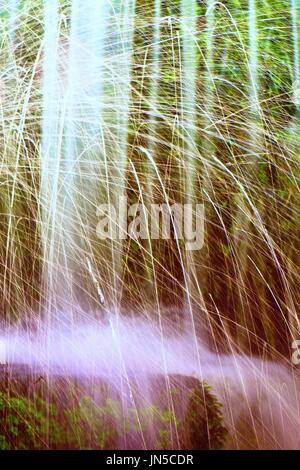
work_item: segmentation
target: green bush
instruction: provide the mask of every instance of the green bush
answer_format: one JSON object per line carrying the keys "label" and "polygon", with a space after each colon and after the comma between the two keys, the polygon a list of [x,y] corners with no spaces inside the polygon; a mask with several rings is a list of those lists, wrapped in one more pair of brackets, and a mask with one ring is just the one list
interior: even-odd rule
{"label": "green bush", "polygon": [[[101,404],[97,403],[89,396],[78,396],[78,392],[71,386],[69,395],[71,399],[64,404],[64,400],[52,391],[47,392],[47,400],[42,399],[38,396],[31,398],[23,396],[12,396],[0,391],[0,450],[15,449],[117,449],[125,441],[135,447],[143,439],[156,449],[168,449],[177,448],[178,444],[173,435],[179,435],[179,445],[184,448],[193,449],[222,448],[226,442],[227,432],[223,424],[222,406],[212,392],[207,384],[203,385],[199,382],[187,396],[187,408],[182,412],[172,411],[165,405],[155,404],[128,409],[124,412],[121,401],[102,397]],[[173,399],[175,403],[178,389],[174,391]],[[177,405],[182,398],[177,397]]]}

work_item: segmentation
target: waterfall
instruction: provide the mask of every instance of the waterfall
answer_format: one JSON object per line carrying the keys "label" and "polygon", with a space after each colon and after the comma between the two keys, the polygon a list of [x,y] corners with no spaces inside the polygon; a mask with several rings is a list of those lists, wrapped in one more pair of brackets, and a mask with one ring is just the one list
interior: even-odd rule
{"label": "waterfall", "polygon": [[[119,207],[119,203],[126,194],[126,180],[127,150],[131,86],[131,84],[134,26],[135,6],[135,0],[126,0],[122,2],[115,0],[113,1],[114,13],[114,20],[112,23],[113,30],[112,35],[113,57],[111,67],[112,82],[114,83],[114,93],[112,99],[113,104],[112,108],[112,125],[114,140],[112,144],[112,151],[111,172],[109,176],[111,180],[110,190],[108,190],[109,198],[108,202],[114,204],[120,211],[124,208]],[[119,312],[119,306],[122,295],[122,266],[123,244],[122,240],[126,238],[126,228],[121,226],[116,228],[119,233],[119,239],[115,241],[111,241],[111,252],[112,274],[111,281],[113,301],[112,302],[115,312]],[[123,213],[120,219],[123,220]]]}
{"label": "waterfall", "polygon": [[[103,110],[105,97],[104,90],[107,79],[104,65],[107,27],[109,16],[109,2],[105,0],[74,0],[72,4],[70,41],[67,68],[67,80],[65,104],[64,154],[62,170],[63,183],[62,206],[65,217],[65,230],[66,250],[64,250],[65,264],[70,279],[68,292],[70,296],[71,307],[78,302],[78,292],[85,296],[87,287],[83,283],[82,276],[86,277],[85,258],[89,259],[91,248],[91,239],[93,232],[92,216],[95,211],[96,197],[99,179],[103,178],[103,169],[105,158],[105,152]],[[100,191],[106,191],[106,187],[101,187]]]}
{"label": "waterfall", "polygon": [[293,51],[293,100],[297,110],[299,110],[300,106],[300,73],[299,50],[299,26],[300,4],[299,0],[291,0],[292,31]]}
{"label": "waterfall", "polygon": [[292,20],[293,42],[294,64],[294,81],[295,83],[299,82],[300,76],[299,50],[299,20],[300,4],[299,0],[291,0],[291,12]]}
{"label": "waterfall", "polygon": [[[153,23],[153,34],[150,75],[149,108],[149,124],[148,145],[150,157],[147,166],[147,189],[144,196],[142,193],[143,203],[153,203],[153,183],[156,177],[151,158],[155,161],[157,150],[157,138],[158,124],[163,118],[160,107],[159,94],[159,88],[161,84],[161,43],[162,39],[161,24],[162,19],[161,14],[162,3],[161,0],[154,0]],[[150,238],[147,242],[147,250],[149,254],[149,260],[145,270],[146,271],[145,276],[148,281],[150,286],[154,286],[153,292],[154,292],[157,299],[157,281],[155,273],[154,258],[155,256]],[[147,229],[149,233],[149,225]]]}
{"label": "waterfall", "polygon": [[257,29],[256,20],[257,22],[256,13],[256,0],[249,0],[249,24],[248,28],[249,40],[249,79],[250,83],[249,87],[250,91],[249,91],[251,111],[255,114],[259,113],[258,80],[258,42]]}
{"label": "waterfall", "polygon": [[[197,137],[196,133],[197,125],[197,83],[198,63],[197,22],[197,0],[181,0],[182,47],[182,110],[183,128],[182,132],[183,136],[183,156],[187,170],[186,173],[186,186],[185,195],[187,203],[195,203],[194,181],[196,173],[197,149]],[[190,253],[186,253],[186,265],[184,270],[184,279],[187,295],[186,301],[188,314],[187,317],[187,327],[191,327],[195,339],[196,337],[194,319],[192,306],[193,290],[193,280],[195,276],[194,256]],[[198,357],[198,364],[200,362]]]}
{"label": "waterfall", "polygon": [[[47,274],[46,283],[52,296],[49,308],[69,311],[62,315],[66,322],[72,321],[74,300],[74,291],[78,286],[77,274],[82,270],[82,258],[84,251],[88,249],[88,240],[86,240],[86,226],[90,224],[89,215],[100,171],[99,163],[103,157],[101,116],[103,100],[104,68],[104,45],[108,6],[107,0],[74,0],[72,3],[70,39],[67,45],[59,38],[59,14],[57,1],[45,0],[45,26],[43,72],[43,147],[41,163],[41,196],[43,203],[44,255],[47,266]],[[80,210],[75,206],[80,201]]]}
{"label": "waterfall", "polygon": [[196,109],[197,95],[197,71],[198,67],[197,52],[198,47],[197,42],[197,0],[181,0],[181,17],[183,38],[182,39],[182,75],[183,101],[182,105],[183,109],[183,126],[185,154],[186,155],[188,172],[187,173],[187,191],[188,199],[191,200],[193,193],[193,179],[195,175],[194,163],[196,159],[195,154],[196,120],[197,113]]}
{"label": "waterfall", "polygon": [[14,38],[16,25],[16,19],[18,8],[19,0],[10,0],[9,3],[9,33],[12,43],[14,42]]}
{"label": "waterfall", "polygon": [[[209,419],[197,428],[199,398],[187,384],[200,389],[205,381],[224,404],[225,421],[230,433],[228,447],[299,447],[299,396],[297,316],[294,306],[299,299],[299,228],[299,150],[298,146],[300,101],[294,120],[289,95],[292,76],[298,101],[300,84],[299,43],[299,0],[275,3],[254,0],[225,2],[189,0],[0,0],[1,39],[3,49],[0,80],[1,129],[0,280],[1,308],[0,345],[1,399],[19,414],[15,431],[6,425],[6,416],[0,428],[0,448],[7,432],[14,449],[25,425],[42,447],[50,445],[44,438],[67,438],[71,431],[92,434],[97,446],[104,447],[105,434],[112,438],[109,448],[117,448],[110,427],[112,422],[123,447],[133,448],[136,430],[126,430],[137,414],[144,447],[151,448],[152,440],[144,439],[144,423],[151,421],[160,438],[152,448],[168,448],[161,422],[173,432],[172,445],[176,442],[175,428],[197,434],[201,426],[211,430]],[[178,241],[176,216],[169,209],[173,205],[194,204],[205,202],[206,229],[204,250],[187,248],[188,233]],[[172,216],[164,221],[165,206],[156,220],[147,219],[147,233],[138,230],[144,222],[132,212],[146,211],[149,216],[148,203],[165,204]],[[102,239],[98,232],[100,204],[107,208],[108,230]],[[175,403],[186,406],[193,420],[177,419],[173,411]],[[98,426],[89,432],[81,418],[81,411]],[[189,229],[200,235],[197,223],[181,213]],[[133,211],[124,211],[124,227],[120,204],[126,195]],[[52,392],[62,402],[57,415],[51,403]],[[156,399],[162,389],[165,396],[160,414]],[[173,388],[173,377],[183,376],[179,390]],[[28,418],[23,399],[31,406],[33,423]],[[95,402],[91,414],[85,390]],[[70,430],[64,420],[70,414]]]}
{"label": "waterfall", "polygon": [[41,205],[42,229],[44,268],[44,279],[46,292],[46,296],[49,308],[51,311],[52,297],[53,292],[56,288],[56,282],[53,275],[53,270],[57,263],[57,239],[59,228],[56,215],[57,207],[57,199],[59,180],[60,161],[59,114],[58,72],[58,0],[45,0],[44,5],[44,45],[43,68],[43,111],[42,140],[41,177]]}
{"label": "waterfall", "polygon": [[[45,24],[43,76],[43,149],[41,163],[42,181],[44,257],[47,266],[45,275],[47,290],[51,291],[52,299],[48,302],[50,310],[65,310],[66,323],[72,320],[78,295],[87,295],[85,283],[95,284],[100,292],[98,274],[105,278],[111,303],[116,307],[120,300],[120,290],[122,247],[120,240],[100,240],[102,255],[106,261],[101,273],[94,273],[93,254],[93,243],[96,231],[97,203],[117,206],[119,198],[124,195],[126,185],[125,176],[127,160],[127,144],[129,109],[129,99],[131,91],[131,61],[133,46],[133,24],[135,9],[135,0],[111,3],[106,0],[72,0],[71,8],[70,37],[68,41],[60,38],[58,2],[45,0],[44,20]],[[105,300],[101,292],[101,304]]]}

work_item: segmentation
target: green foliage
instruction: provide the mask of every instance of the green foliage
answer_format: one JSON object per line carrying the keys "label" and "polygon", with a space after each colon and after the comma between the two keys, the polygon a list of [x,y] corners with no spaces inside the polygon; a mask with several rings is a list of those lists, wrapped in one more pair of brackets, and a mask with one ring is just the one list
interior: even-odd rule
{"label": "green foliage", "polygon": [[34,404],[30,399],[23,397],[9,397],[2,393],[0,395],[0,410],[1,432],[0,445],[2,449],[39,449],[43,447],[43,438],[45,437],[47,428],[54,438],[58,437],[55,432],[55,428],[48,427],[48,423],[52,423],[53,409],[49,406],[47,416],[44,412],[46,408],[44,402],[40,400]]}
{"label": "green foliage", "polygon": [[120,406],[118,402],[111,399],[106,399],[104,405],[101,407],[94,402],[90,397],[84,396],[79,400],[77,404],[70,408],[65,410],[63,418],[65,422],[66,431],[64,435],[64,446],[69,448],[80,449],[96,448],[99,449],[111,449],[117,447],[117,429],[115,423],[116,419],[120,419]]}
{"label": "green foliage", "polygon": [[138,409],[130,409],[129,412],[131,418],[130,421],[132,423],[131,432],[133,429],[135,433],[141,432],[147,434],[151,429],[155,431],[156,439],[154,445],[155,449],[166,450],[172,448],[172,441],[171,430],[174,425],[178,429],[181,422],[169,409],[160,409],[158,406],[151,405]]}
{"label": "green foliage", "polygon": [[186,422],[185,424],[188,436],[187,443],[187,449],[222,449],[225,445],[228,434],[223,422],[222,405],[214,394],[213,394],[209,385],[205,383],[203,385],[199,383],[190,395],[188,404]]}
{"label": "green foliage", "polygon": [[[179,413],[166,407],[155,404],[124,410],[120,399],[102,398],[99,403],[86,395],[77,397],[71,385],[70,392],[71,400],[64,405],[63,401],[53,394],[49,393],[46,400],[39,397],[29,398],[22,396],[11,396],[2,392],[0,394],[0,449],[43,449],[47,448],[58,449],[117,449],[121,438],[134,443],[140,443],[142,438],[156,449],[169,449],[176,448],[178,444],[174,436],[178,435],[182,446],[188,448],[222,448],[226,437],[226,431],[223,425],[221,405],[205,383],[205,399],[203,394],[202,385],[198,384],[188,398],[187,409]],[[176,403],[180,399],[175,392],[172,399]]]}

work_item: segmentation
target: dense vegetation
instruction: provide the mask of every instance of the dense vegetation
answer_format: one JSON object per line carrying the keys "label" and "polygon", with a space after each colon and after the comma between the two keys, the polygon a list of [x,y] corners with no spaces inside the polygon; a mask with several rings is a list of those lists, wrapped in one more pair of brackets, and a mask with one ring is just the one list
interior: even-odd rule
{"label": "dense vegetation", "polygon": [[[299,61],[300,13],[297,1],[279,0],[226,0],[222,2],[187,0],[112,0],[101,18],[101,26],[106,28],[101,48],[93,50],[87,31],[98,31],[90,11],[94,2],[62,0],[50,2],[39,0],[20,0],[13,11],[11,2],[0,8],[0,195],[0,320],[3,325],[33,331],[45,320],[50,323],[75,324],[77,319],[106,318],[113,313],[140,316],[161,327],[162,336],[189,328],[194,338],[205,337],[215,352],[236,351],[258,356],[284,359],[291,355],[291,342],[299,333],[299,229],[300,82]],[[0,445],[4,448],[44,448],[44,440],[53,447],[115,447],[115,430],[102,426],[102,420],[109,420],[117,406],[111,398],[101,406],[82,396],[77,403],[62,411],[50,400],[27,398],[27,393],[10,396],[5,389],[0,396],[0,412],[6,424],[0,434]],[[187,252],[182,240],[99,240],[96,233],[98,205],[105,202],[116,203],[120,195],[128,196],[128,203],[203,203],[205,208],[205,243],[201,251]],[[223,433],[219,405],[215,401],[211,427],[213,447],[223,446]],[[192,417],[188,428],[191,434],[188,446],[203,446],[205,423]],[[165,429],[169,416],[161,409],[157,419],[162,426],[159,447],[168,448],[169,436]],[[101,50],[100,76],[95,73],[92,56]],[[198,399],[192,397],[189,406],[192,416],[194,406]]]}
{"label": "dense vegetation", "polygon": [[[160,449],[184,448],[189,449],[222,449],[226,442],[227,431],[223,424],[222,407],[207,385],[196,381],[189,385],[186,410],[180,409],[182,397],[181,382],[175,379],[172,383],[171,393],[174,412],[165,404],[141,404],[124,410],[124,404],[113,389],[104,382],[94,383],[90,394],[86,394],[83,384],[73,381],[58,380],[49,387],[42,377],[29,380],[19,377],[8,390],[0,392],[0,450],[15,449],[100,449],[141,448],[145,446]],[[166,394],[161,388],[160,395]]]}
{"label": "dense vegetation", "polygon": [[[249,27],[251,2],[230,0],[210,7],[205,16],[209,2],[153,2],[139,0],[135,6],[135,14],[125,28],[132,27],[131,81],[128,102],[127,146],[122,151],[123,167],[118,169],[119,158],[116,147],[119,137],[112,119],[122,119],[114,107],[122,99],[121,90],[109,88],[112,82],[119,86],[117,70],[122,64],[120,36],[112,34],[114,26],[122,17],[122,11],[117,11],[107,35],[105,50],[105,113],[104,120],[107,150],[106,163],[109,169],[104,180],[101,150],[91,167],[83,163],[75,167],[76,177],[73,181],[77,207],[84,207],[84,212],[77,211],[73,225],[74,239],[72,243],[65,223],[56,249],[64,253],[68,250],[76,271],[72,296],[90,311],[101,310],[95,286],[82,260],[89,256],[109,308],[116,302],[141,313],[171,305],[183,308],[188,298],[196,324],[199,317],[219,336],[240,347],[257,351],[266,346],[283,352],[297,330],[299,236],[298,232],[299,160],[298,118],[295,105],[293,84],[298,76],[299,64],[295,63],[299,46],[293,22],[300,20],[288,1],[254,2],[254,30]],[[7,323],[23,322],[41,315],[46,306],[55,308],[57,300],[55,274],[50,284],[46,280],[50,262],[55,269],[57,258],[47,260],[52,240],[43,225],[43,197],[40,186],[43,99],[41,94],[44,20],[41,1],[19,3],[12,36],[12,18],[3,10],[1,17],[1,123],[1,270],[0,274],[2,317]],[[112,198],[123,184],[131,203],[143,197],[147,201],[191,202],[204,203],[206,212],[205,249],[188,256],[174,241],[126,241],[122,247],[97,241],[95,206],[107,199],[106,184],[111,187]],[[65,64],[71,25],[69,0],[61,3],[59,28],[60,60]],[[109,260],[115,251],[121,252],[121,266],[116,274]],[[141,148],[151,151],[155,165],[148,160]],[[67,184],[60,169],[60,184]],[[63,77],[65,65],[60,65]],[[89,179],[97,180],[94,187]]]}

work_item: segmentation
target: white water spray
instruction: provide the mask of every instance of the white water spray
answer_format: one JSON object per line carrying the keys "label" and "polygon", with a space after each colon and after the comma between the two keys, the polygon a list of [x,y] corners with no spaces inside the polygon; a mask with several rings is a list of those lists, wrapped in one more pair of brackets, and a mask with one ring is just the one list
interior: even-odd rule
{"label": "white water spray", "polygon": [[[155,376],[174,375],[188,376],[207,381],[212,386],[213,391],[224,404],[224,417],[231,436],[227,446],[234,448],[297,448],[300,444],[297,430],[300,423],[299,397],[297,389],[300,380],[290,372],[286,366],[260,360],[237,354],[228,355],[224,354],[217,355],[201,344],[196,347],[188,334],[165,337],[163,344],[158,329],[139,319],[121,319],[102,324],[92,323],[78,325],[71,335],[68,330],[54,329],[47,332],[47,339],[42,331],[27,334],[11,331],[1,337],[1,343],[7,363],[15,365],[16,370],[23,365],[37,374],[67,377],[76,377],[84,381],[89,381],[98,377],[115,386],[133,379],[138,383],[141,395],[147,394],[148,380]],[[201,371],[198,364],[198,353],[200,355]],[[247,434],[242,430],[247,422]]]}

